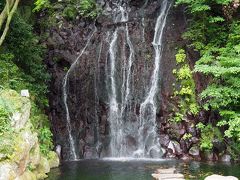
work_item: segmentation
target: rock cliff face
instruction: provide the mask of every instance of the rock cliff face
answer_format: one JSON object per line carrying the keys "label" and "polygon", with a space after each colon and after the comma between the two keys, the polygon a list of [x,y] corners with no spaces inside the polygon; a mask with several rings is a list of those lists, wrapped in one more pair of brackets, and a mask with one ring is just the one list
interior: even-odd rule
{"label": "rock cliff face", "polygon": [[52,151],[49,160],[42,155],[41,156],[37,134],[37,133],[32,130],[32,125],[30,121],[30,110],[31,106],[29,98],[25,97],[21,97],[17,92],[10,90],[5,91],[1,91],[0,96],[1,102],[5,102],[13,111],[14,109],[11,120],[12,131],[10,135],[5,135],[1,137],[0,148],[0,180],[25,180],[30,179],[32,180],[45,178],[51,167],[55,167],[58,166],[59,162],[58,156]]}
{"label": "rock cliff face", "polygon": [[[108,120],[109,112],[109,63],[109,48],[114,30],[119,27],[119,32],[117,48],[121,59],[117,60],[116,77],[119,83],[118,88],[121,88],[124,69],[124,56],[128,57],[130,53],[129,48],[124,40],[126,35],[121,28],[127,23],[130,37],[134,48],[135,60],[131,72],[132,99],[134,99],[134,114],[139,114],[140,109],[140,104],[147,89],[154,66],[154,55],[152,43],[154,34],[154,27],[161,8],[161,1],[153,0],[145,1],[133,0],[124,2],[128,5],[128,22],[115,22],[112,14],[117,7],[113,3],[106,1],[102,1],[104,12],[97,20],[95,24],[97,30],[94,34],[88,46],[69,76],[68,85],[68,104],[72,128],[72,135],[80,158],[95,158],[108,156],[110,143],[110,125]],[[62,145],[63,159],[69,159],[69,140],[66,122],[66,111],[64,107],[62,93],[63,79],[67,71],[86,44],[88,39],[95,28],[93,23],[86,20],[81,19],[72,23],[65,21],[61,28],[55,28],[51,29],[48,41],[48,52],[47,63],[49,71],[52,75],[52,79],[49,98],[50,102],[50,114],[55,143]],[[175,66],[175,60],[176,48],[183,45],[184,41],[180,37],[186,26],[182,8],[176,8],[172,6],[169,13],[166,26],[164,31],[163,46],[163,52],[160,69],[160,90],[157,96],[158,107],[157,112],[158,131],[160,134],[160,128],[163,117],[167,115],[169,97],[172,92],[172,84],[174,81],[172,71]],[[130,137],[127,143],[132,144],[136,143],[134,138]],[[137,120],[133,116],[126,117],[133,122]]]}

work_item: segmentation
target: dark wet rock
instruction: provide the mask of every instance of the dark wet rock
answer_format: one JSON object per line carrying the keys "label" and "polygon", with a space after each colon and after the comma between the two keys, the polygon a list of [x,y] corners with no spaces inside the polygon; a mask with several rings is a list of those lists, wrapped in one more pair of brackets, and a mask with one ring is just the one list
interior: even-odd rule
{"label": "dark wet rock", "polygon": [[198,146],[194,146],[190,148],[189,153],[191,155],[194,157],[196,157],[200,156],[200,151]]}
{"label": "dark wet rock", "polygon": [[220,161],[225,162],[231,162],[231,156],[228,154],[223,154],[225,155],[221,156]]}
{"label": "dark wet rock", "polygon": [[199,138],[195,137],[192,137],[190,140],[190,142],[194,143],[192,144],[197,144],[199,142]]}
{"label": "dark wet rock", "polygon": [[167,147],[170,141],[170,140],[169,136],[165,134],[161,134],[159,138],[160,140],[160,144],[165,147]]}
{"label": "dark wet rock", "polygon": [[84,158],[87,159],[93,159],[98,158],[98,157],[95,147],[85,146],[84,151]]}
{"label": "dark wet rock", "polygon": [[220,154],[226,150],[226,146],[224,142],[217,139],[214,139],[213,142],[213,151],[218,154]]}
{"label": "dark wet rock", "polygon": [[187,141],[182,139],[180,141],[180,146],[184,153],[188,153],[188,148],[189,150],[187,143]]}
{"label": "dark wet rock", "polygon": [[182,153],[182,150],[179,143],[176,141],[170,141],[168,147],[168,148],[172,154],[179,155],[183,154]]}
{"label": "dark wet rock", "polygon": [[193,123],[189,123],[187,127],[187,132],[193,135],[194,136],[198,135],[197,134],[197,132],[194,124]]}
{"label": "dark wet rock", "polygon": [[200,156],[202,156],[204,160],[211,161],[218,161],[219,159],[219,158],[216,153],[215,153],[211,151],[206,151]]}
{"label": "dark wet rock", "polygon": [[193,156],[192,158],[191,156],[187,154],[183,154],[180,158],[180,159],[185,161],[189,161],[193,160]]}
{"label": "dark wet rock", "polygon": [[175,152],[177,155],[181,155],[182,154],[182,150],[180,145],[177,141],[173,141],[173,144],[175,148]]}
{"label": "dark wet rock", "polygon": [[171,139],[173,139],[180,140],[181,138],[185,133],[185,128],[183,124],[179,123],[171,123],[169,129],[168,128],[168,133]]}

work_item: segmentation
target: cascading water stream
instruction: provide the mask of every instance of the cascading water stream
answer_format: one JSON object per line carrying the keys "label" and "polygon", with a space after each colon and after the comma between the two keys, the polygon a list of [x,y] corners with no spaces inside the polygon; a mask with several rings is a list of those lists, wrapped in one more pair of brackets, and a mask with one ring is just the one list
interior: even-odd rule
{"label": "cascading water stream", "polygon": [[154,70],[151,79],[151,84],[150,89],[144,101],[140,106],[140,115],[139,120],[140,118],[139,139],[139,148],[134,154],[139,157],[150,157],[152,156],[157,157],[161,157],[161,147],[159,141],[158,134],[156,131],[157,124],[156,123],[156,112],[157,114],[156,95],[158,90],[160,66],[162,55],[162,50],[163,44],[162,46],[163,33],[166,22],[167,17],[171,4],[168,0],[163,0],[161,7],[161,12],[158,18],[155,26],[155,30],[154,39],[152,43],[154,48],[155,53]]}
{"label": "cascading water stream", "polygon": [[114,157],[126,156],[127,149],[125,139],[124,126],[123,117],[124,111],[128,103],[130,92],[130,88],[131,68],[133,63],[134,55],[134,49],[130,37],[127,23],[128,19],[128,14],[125,7],[119,6],[118,13],[119,13],[116,17],[115,22],[120,21],[121,23],[125,23],[124,32],[126,36],[126,42],[130,52],[128,59],[124,61],[123,74],[123,80],[121,88],[121,103],[117,103],[116,71],[116,54],[118,38],[118,32],[121,30],[118,28],[114,31],[110,45],[109,51],[110,57],[111,70],[110,74],[111,82],[110,109],[109,114],[109,120],[111,123],[111,141],[110,145],[111,151],[111,156]]}
{"label": "cascading water stream", "polygon": [[[126,158],[160,158],[162,154],[157,129],[156,117],[157,111],[157,96],[159,88],[159,78],[163,44],[162,46],[164,28],[166,24],[167,15],[171,6],[170,0],[163,0],[161,4],[161,10],[156,22],[154,37],[152,43],[154,50],[154,56],[153,67],[151,77],[146,71],[150,72],[151,62],[143,63],[144,68],[143,79],[138,85],[140,77],[135,77],[140,72],[137,72],[141,66],[138,62],[138,49],[134,50],[134,45],[140,44],[133,44],[135,38],[131,39],[132,25],[129,19],[129,13],[130,9],[127,4],[120,0],[119,4],[114,4],[116,8],[113,9],[114,15],[114,22],[116,26],[114,30],[111,30],[106,33],[106,40],[102,39],[100,45],[99,54],[96,58],[96,69],[94,79],[95,108],[93,113],[95,118],[94,125],[94,146],[99,156],[103,147],[107,151],[105,156],[117,158],[123,157]],[[100,130],[102,121],[101,116],[98,120],[98,113],[101,112],[100,105],[101,97],[98,97],[98,86],[102,86],[98,82],[100,79],[101,54],[104,56],[105,42],[109,44],[108,53],[105,62],[105,69],[103,69],[107,78],[105,82],[108,95],[108,104],[109,106],[107,119],[110,124],[110,144],[106,144],[102,137]],[[84,48],[74,62],[72,63],[63,80],[63,100],[66,113],[66,124],[69,138],[70,152],[70,160],[76,160],[80,157],[77,148],[76,139],[73,135],[73,129],[68,104],[68,83],[70,75],[88,46],[96,30],[96,27],[89,37]],[[149,42],[145,38],[145,20],[142,14],[142,26],[140,38],[144,44]],[[151,52],[150,48],[145,44],[141,47],[146,47],[146,51]],[[147,6],[149,0],[146,0],[142,10]],[[150,76],[150,83],[147,81]],[[103,145],[107,145],[108,149]]]}
{"label": "cascading water stream", "polygon": [[63,79],[63,88],[62,86],[63,92],[63,100],[66,113],[66,124],[69,138],[70,150],[70,160],[77,160],[78,158],[78,156],[76,150],[75,142],[72,135],[72,128],[70,115],[68,106],[67,101],[68,97],[67,90],[68,81],[70,73],[75,67],[88,46],[93,36],[96,31],[96,26],[94,30],[88,39],[86,44],[79,55],[71,65],[64,78]]}
{"label": "cascading water stream", "polygon": [[[157,106],[156,101],[156,97],[159,87],[160,66],[162,54],[162,45],[163,33],[167,17],[171,4],[168,0],[163,0],[161,6],[161,12],[156,21],[154,38],[152,44],[154,48],[155,55],[154,64],[154,69],[151,77],[151,81],[146,95],[140,106],[140,111],[138,119],[137,125],[129,119],[131,114],[133,113],[130,107],[133,102],[130,98],[135,95],[130,93],[134,91],[134,84],[132,83],[132,68],[135,56],[134,46],[131,41],[128,25],[128,14],[127,7],[120,2],[121,5],[118,6],[115,22],[120,22],[126,25],[116,28],[112,35],[109,48],[110,74],[109,73],[110,81],[110,86],[111,86],[109,98],[109,114],[108,119],[110,122],[111,142],[110,143],[111,157],[128,157],[147,158],[152,157],[157,158],[161,158],[161,147],[156,129],[157,125],[156,120]],[[118,44],[119,34],[123,28],[125,36],[124,40],[129,50],[128,58],[122,57],[118,57]],[[117,64],[120,58],[123,66],[122,69],[122,84],[121,88],[118,88],[119,84],[117,74]],[[137,138],[137,150],[128,150],[127,137]],[[119,99],[118,95],[122,95]],[[120,89],[121,93],[118,93]],[[131,126],[133,128],[131,132]],[[133,132],[137,132],[134,135]],[[135,114],[136,118],[138,115]]]}
{"label": "cascading water stream", "polygon": [[116,50],[116,46],[118,34],[118,27],[113,34],[112,40],[110,44],[109,55],[110,53],[110,58],[111,64],[110,62],[111,70],[110,74],[111,84],[111,93],[110,102],[109,107],[110,105],[109,115],[109,119],[117,121],[115,122],[111,122],[111,131],[112,137],[110,146],[111,150],[111,154],[114,156],[116,155],[114,146],[118,143],[118,135],[117,133],[118,131],[114,124],[119,124],[118,117],[118,107],[116,91],[115,72],[115,66]]}

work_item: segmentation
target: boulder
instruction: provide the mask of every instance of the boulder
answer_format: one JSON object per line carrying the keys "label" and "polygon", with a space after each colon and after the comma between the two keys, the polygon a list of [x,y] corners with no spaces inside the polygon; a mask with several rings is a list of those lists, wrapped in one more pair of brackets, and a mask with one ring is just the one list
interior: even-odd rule
{"label": "boulder", "polygon": [[172,152],[174,155],[175,153],[175,149],[174,145],[172,141],[170,141],[167,148],[173,151]]}
{"label": "boulder", "polygon": [[160,144],[163,146],[167,147],[170,141],[170,140],[169,136],[165,134],[161,134],[159,140],[160,138]]}
{"label": "boulder", "polygon": [[17,174],[16,174],[18,167],[16,163],[0,163],[0,180],[4,180],[13,179],[17,177]]}
{"label": "boulder", "polygon": [[50,171],[50,166],[48,161],[47,158],[43,157],[41,157],[40,163],[37,168],[38,172],[43,173],[49,173]]}
{"label": "boulder", "polygon": [[57,153],[53,151],[51,151],[48,156],[49,157],[48,160],[50,168],[54,168],[59,166],[60,162],[59,158]]}
{"label": "boulder", "polygon": [[28,170],[26,170],[23,174],[15,179],[16,180],[37,180],[37,179],[36,175],[32,172]]}
{"label": "boulder", "polygon": [[172,141],[177,155],[178,155],[182,154],[182,150],[179,143],[176,141]]}
{"label": "boulder", "polygon": [[171,149],[173,153],[174,154],[178,155],[182,154],[182,150],[179,143],[176,141],[170,141],[168,147],[168,149]]}
{"label": "boulder", "polygon": [[195,157],[200,155],[200,151],[198,146],[194,146],[190,148],[189,153],[191,155]]}
{"label": "boulder", "polygon": [[206,176],[205,180],[237,180],[239,179],[233,176],[226,176],[216,175],[212,175],[207,177]]}
{"label": "boulder", "polygon": [[231,160],[231,156],[227,154],[225,154],[219,159],[223,162],[230,162]]}
{"label": "boulder", "polygon": [[29,159],[32,166],[34,166],[34,167],[38,165],[40,162],[41,157],[40,152],[40,148],[38,142],[32,150],[31,150]]}
{"label": "boulder", "polygon": [[213,152],[209,151],[205,151],[203,154],[203,158],[208,161],[213,161],[214,160],[214,156]]}
{"label": "boulder", "polygon": [[181,156],[181,160],[185,161],[189,161],[193,159],[190,155],[186,154],[183,154],[182,158]]}

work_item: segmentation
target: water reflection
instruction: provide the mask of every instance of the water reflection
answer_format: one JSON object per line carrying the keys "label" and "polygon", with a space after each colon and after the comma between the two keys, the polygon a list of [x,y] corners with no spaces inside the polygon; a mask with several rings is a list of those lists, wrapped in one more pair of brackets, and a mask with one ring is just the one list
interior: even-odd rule
{"label": "water reflection", "polygon": [[83,161],[69,162],[64,163],[61,167],[54,169],[49,173],[49,178],[46,180],[152,180],[151,174],[158,168],[167,168],[174,167],[180,172],[185,174],[186,178],[191,179],[197,179],[199,180],[204,179],[205,175],[209,175],[215,173],[225,175],[233,175],[239,178],[240,176],[240,164],[214,164],[194,162],[185,163],[183,162],[170,160],[166,161],[137,161],[133,160],[129,161],[124,160],[124,161],[97,160],[81,160]]}

